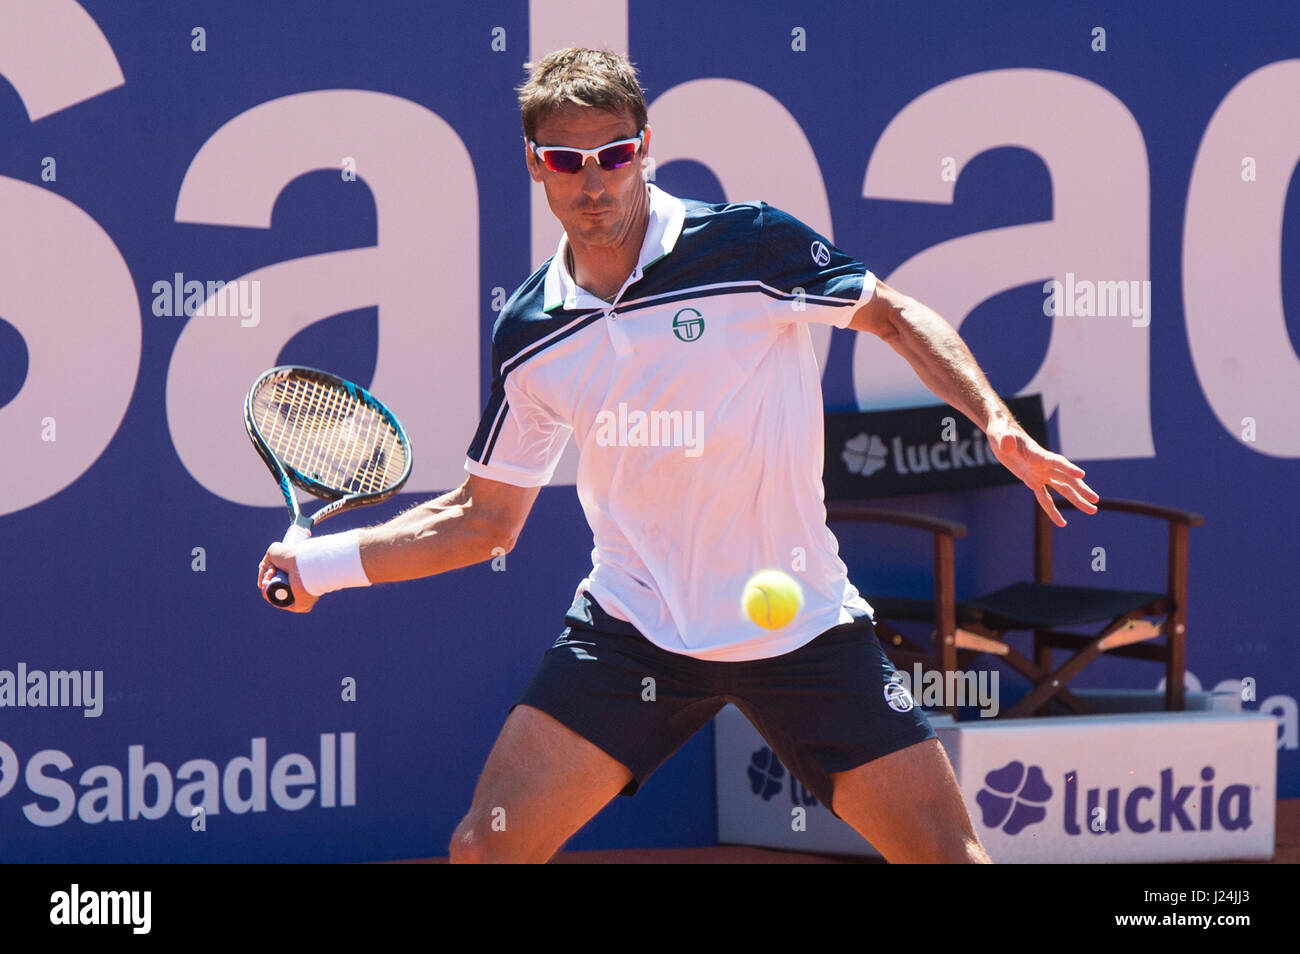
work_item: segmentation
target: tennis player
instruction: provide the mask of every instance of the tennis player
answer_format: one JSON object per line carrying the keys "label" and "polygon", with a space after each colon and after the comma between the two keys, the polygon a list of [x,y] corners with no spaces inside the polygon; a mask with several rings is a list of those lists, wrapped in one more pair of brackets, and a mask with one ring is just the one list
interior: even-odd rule
{"label": "tennis player", "polygon": [[[632,66],[620,55],[568,48],[543,57],[520,90],[527,170],[565,230],[555,255],[513,293],[495,324],[492,393],[468,452],[465,484],[378,527],[270,546],[259,569],[259,585],[280,566],[300,596],[291,611],[309,612],[319,595],[344,587],[418,578],[481,562],[513,547],[541,486],[548,483],[570,437],[580,445],[577,491],[594,536],[593,569],[578,585],[564,628],[507,718],[450,847],[451,861],[544,861],[617,794],[628,795],[729,700],[743,712],[802,783],[893,862],[987,862],[942,747],[921,711],[891,709],[885,688],[893,671],[874,634],[870,608],[848,578],[822,504],[823,423],[820,375],[807,325],[818,322],[878,335],[908,360],[927,386],[983,429],[998,459],[1030,487],[1055,524],[1065,525],[1047,490],[1053,487],[1086,514],[1097,510],[1082,469],[1038,445],[1011,416],[952,327],[936,313],[878,280],[865,266],[789,215],[758,201],[713,205],[678,199],[645,180],[651,137],[644,98]],[[763,630],[740,614],[744,581],[768,566],[785,569],[801,583],[806,602],[795,620],[780,630]]]}

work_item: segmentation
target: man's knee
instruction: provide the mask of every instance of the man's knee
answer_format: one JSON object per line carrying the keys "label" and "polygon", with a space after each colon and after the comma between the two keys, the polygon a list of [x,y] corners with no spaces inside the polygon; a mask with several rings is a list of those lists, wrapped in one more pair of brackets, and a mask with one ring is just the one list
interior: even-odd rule
{"label": "man's knee", "polygon": [[481,840],[474,831],[473,827],[467,824],[468,816],[462,820],[453,833],[449,847],[449,862],[453,864],[477,864],[486,862],[485,854]]}
{"label": "man's knee", "polygon": [[955,863],[982,864],[993,864],[992,859],[977,838],[968,840],[964,845],[961,856]]}
{"label": "man's knee", "polygon": [[978,839],[951,766],[940,744],[932,739],[899,750],[845,772],[832,774],[835,811],[892,862],[925,863],[988,863],[990,859]]}
{"label": "man's knee", "polygon": [[453,834],[449,847],[449,863],[454,864],[481,864],[489,862],[483,839],[470,827],[466,827],[463,821]]}
{"label": "man's knee", "polygon": [[453,834],[449,848],[449,861],[453,864],[477,864],[512,863],[533,860],[547,860],[530,858],[529,846],[522,843],[520,838],[501,827],[494,827],[492,816],[471,810],[458,826]]}
{"label": "man's knee", "polygon": [[976,836],[971,832],[964,830],[962,826],[954,826],[934,839],[932,843],[909,855],[905,859],[919,863],[954,864],[992,864],[991,859]]}

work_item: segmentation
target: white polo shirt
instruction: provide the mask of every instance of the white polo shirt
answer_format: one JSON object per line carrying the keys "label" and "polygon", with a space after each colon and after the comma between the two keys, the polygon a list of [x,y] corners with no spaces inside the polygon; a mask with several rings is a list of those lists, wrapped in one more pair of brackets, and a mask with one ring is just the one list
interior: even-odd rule
{"label": "white polo shirt", "polygon": [[[548,483],[571,435],[581,450],[576,489],[593,534],[592,569],[576,590],[589,591],[607,612],[630,623],[665,650],[710,660],[741,661],[785,654],[851,617],[848,608],[872,612],[850,581],[826,519],[822,481],[823,413],[820,377],[807,322],[847,326],[857,306],[874,293],[875,277],[866,267],[787,214],[762,203],[717,204],[682,201],[650,185],[650,220],[637,267],[611,304],[576,285],[565,265],[567,240],[562,238],[555,255],[513,293],[493,326],[493,387],[464,468],[474,475],[527,488]],[[753,573],[766,568],[780,568],[799,580],[806,600],[796,620],[780,630],[764,630],[741,611],[742,586]]]}

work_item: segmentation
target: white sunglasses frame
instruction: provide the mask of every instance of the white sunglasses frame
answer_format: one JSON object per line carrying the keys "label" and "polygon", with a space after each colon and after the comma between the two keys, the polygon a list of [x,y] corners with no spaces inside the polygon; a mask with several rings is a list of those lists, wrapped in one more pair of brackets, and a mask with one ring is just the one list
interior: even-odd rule
{"label": "white sunglasses frame", "polygon": [[[538,146],[535,141],[528,140],[528,144],[539,162],[549,172],[560,175],[575,175],[585,169],[588,158],[596,158],[597,166],[603,171],[616,171],[624,166],[608,169],[599,163],[599,153],[612,147],[636,142],[637,149],[633,154],[633,160],[643,146],[645,132],[643,128],[635,137],[612,141],[592,149],[583,149],[567,146]],[[549,151],[578,152],[582,157],[582,165],[572,173],[566,173],[551,169],[546,163],[543,153]],[[631,160],[623,165],[632,165]]]}

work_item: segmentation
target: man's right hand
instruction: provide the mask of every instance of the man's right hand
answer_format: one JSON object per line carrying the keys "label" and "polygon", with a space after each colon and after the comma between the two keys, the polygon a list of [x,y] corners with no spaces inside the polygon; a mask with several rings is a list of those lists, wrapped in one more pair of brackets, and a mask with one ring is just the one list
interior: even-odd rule
{"label": "man's right hand", "polygon": [[289,578],[289,583],[294,595],[294,603],[286,607],[275,607],[294,613],[309,613],[319,599],[307,592],[298,573],[294,548],[286,544],[278,542],[270,545],[260,563],[258,574],[258,587],[266,601],[274,606],[267,596],[266,589],[277,570],[283,570]]}

